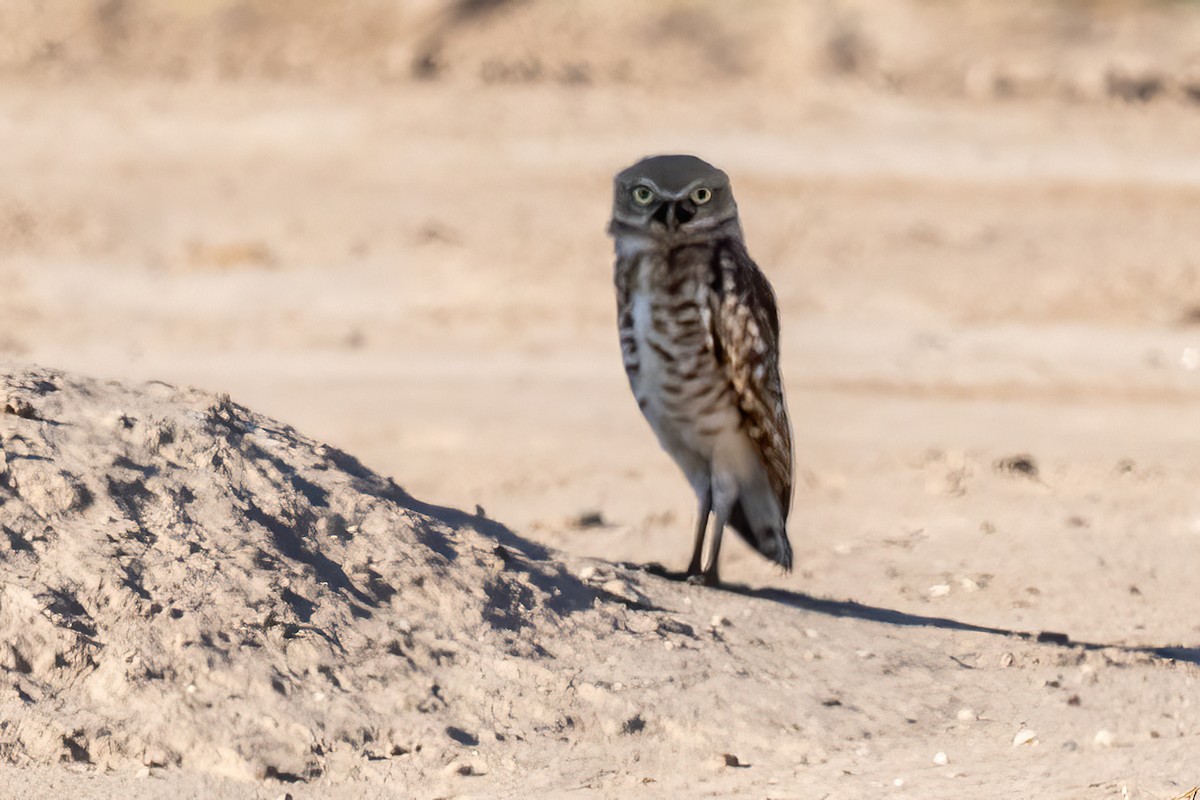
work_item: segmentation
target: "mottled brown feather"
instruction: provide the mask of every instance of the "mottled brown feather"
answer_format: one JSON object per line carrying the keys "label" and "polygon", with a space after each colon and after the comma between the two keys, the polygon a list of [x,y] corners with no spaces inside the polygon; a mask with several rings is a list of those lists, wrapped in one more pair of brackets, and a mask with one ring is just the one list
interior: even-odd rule
{"label": "mottled brown feather", "polygon": [[793,472],[793,449],[791,428],[787,412],[778,360],[779,346],[779,317],[774,293],[765,276],[751,258],[740,240],[729,239],[720,243],[714,251],[711,324],[714,348],[735,391],[745,430],[757,448],[786,522],[791,503]]}

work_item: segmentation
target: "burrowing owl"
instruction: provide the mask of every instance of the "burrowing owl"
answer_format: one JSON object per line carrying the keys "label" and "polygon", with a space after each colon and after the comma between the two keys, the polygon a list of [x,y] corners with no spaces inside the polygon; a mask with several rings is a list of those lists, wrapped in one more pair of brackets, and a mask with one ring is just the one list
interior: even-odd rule
{"label": "burrowing owl", "polygon": [[[617,174],[610,232],[616,243],[615,279],[620,339],[625,368],[636,400],[663,447],[679,465],[698,497],[699,515],[688,573],[711,585],[718,583],[718,559],[724,525],[730,525],[763,555],[790,570],[792,553],[786,530],[792,487],[792,441],[778,362],[779,324],[776,302],[770,283],[748,255],[727,174],[692,155],[667,155],[647,158]],[[715,518],[708,562],[701,572],[702,552],[710,513]]]}

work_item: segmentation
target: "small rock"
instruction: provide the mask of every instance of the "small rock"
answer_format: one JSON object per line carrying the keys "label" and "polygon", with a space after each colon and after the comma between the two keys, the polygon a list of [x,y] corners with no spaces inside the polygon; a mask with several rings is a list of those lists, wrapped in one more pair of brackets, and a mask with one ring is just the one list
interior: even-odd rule
{"label": "small rock", "polygon": [[1093,741],[1096,746],[1105,748],[1109,748],[1114,746],[1116,742],[1116,737],[1114,733],[1106,729],[1102,729],[1095,734]]}
{"label": "small rock", "polygon": [[159,747],[150,747],[143,753],[143,764],[147,767],[164,767],[168,765],[169,761],[169,756],[163,748]]}
{"label": "small rock", "polygon": [[581,569],[578,574],[578,578],[582,581],[586,582],[589,581],[596,576],[597,572],[595,567],[590,565]]}
{"label": "small rock", "polygon": [[627,599],[636,599],[636,595],[633,593],[629,584],[619,579],[614,578],[605,582],[601,587],[603,591],[615,596]]}
{"label": "small rock", "polygon": [[1007,668],[1013,665],[1015,658],[1011,652],[1005,652],[1000,658],[1000,666],[1003,668]]}
{"label": "small rock", "polygon": [[150,768],[146,766],[143,766],[136,771],[135,776],[136,779],[144,779],[149,777],[150,773]]}
{"label": "small rock", "polygon": [[11,398],[6,403],[3,410],[4,414],[10,414],[24,419],[35,420],[39,419],[36,410],[30,403],[22,398]]}
{"label": "small rock", "polygon": [[898,777],[893,780],[893,785],[897,787],[903,787],[905,783],[903,778]]}
{"label": "small rock", "polygon": [[1068,635],[1060,632],[1042,631],[1037,635],[1036,640],[1039,643],[1048,643],[1063,646],[1070,646],[1070,639]]}
{"label": "small rock", "polygon": [[938,766],[944,766],[948,764],[949,760],[947,754],[944,752],[940,751],[935,753],[932,759],[933,763]]}
{"label": "small rock", "polygon": [[713,616],[710,621],[710,627],[717,628],[727,626],[731,624],[727,618],[719,614]]}
{"label": "small rock", "polygon": [[972,708],[964,707],[957,712],[956,717],[960,721],[973,721],[977,719],[976,713]]}
{"label": "small rock", "polygon": [[469,761],[452,761],[442,768],[443,775],[457,775],[465,777],[486,774],[486,768],[483,773],[476,770],[482,766],[481,762]]}
{"label": "small rock", "polygon": [[947,584],[939,584],[929,587],[928,592],[929,596],[934,598],[947,596],[951,592],[951,587]]}
{"label": "small rock", "polygon": [[1028,454],[1018,454],[999,459],[994,464],[994,468],[998,471],[1016,475],[1020,475],[1036,480],[1040,472],[1037,463],[1033,456]]}
{"label": "small rock", "polygon": [[967,577],[960,579],[959,584],[962,589],[968,592],[975,592],[979,590],[979,584],[974,579]]}
{"label": "small rock", "polygon": [[1034,744],[1038,741],[1036,732],[1027,728],[1023,728],[1013,738],[1013,747],[1029,744]]}
{"label": "small rock", "polygon": [[820,635],[818,631],[812,628],[806,628],[804,632],[806,638],[812,639],[816,639],[820,637]]}
{"label": "small rock", "polygon": [[601,512],[597,510],[589,510],[579,514],[574,521],[574,526],[578,528],[589,528],[606,527],[607,525]]}
{"label": "small rock", "polygon": [[6,471],[6,481],[36,513],[44,517],[82,510],[94,501],[90,490],[75,476],[57,468],[51,460],[23,459],[19,461],[8,460]]}

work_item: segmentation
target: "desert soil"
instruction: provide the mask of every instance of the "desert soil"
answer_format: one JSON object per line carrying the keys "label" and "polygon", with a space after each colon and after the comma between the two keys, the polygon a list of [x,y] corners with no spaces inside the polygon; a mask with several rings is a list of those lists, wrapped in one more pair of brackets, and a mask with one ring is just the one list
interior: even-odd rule
{"label": "desert soil", "polygon": [[[1065,2],[1047,26],[981,3],[831,4],[822,13],[764,2],[742,16],[712,2],[606,16],[598,4],[517,3],[458,28],[431,3],[411,3],[416,34],[392,49],[279,47],[283,66],[252,60],[254,36],[304,45],[304,31],[249,25],[218,58],[181,35],[240,5],[212,1],[159,32],[188,55],[173,59],[146,44],[144,2],[115,39],[105,26],[35,60],[32,32],[0,58],[0,359],[14,413],[0,416],[1,628],[10,634],[0,676],[0,784],[10,796],[195,797],[589,796],[1174,798],[1200,783],[1200,598],[1194,582],[1200,534],[1200,82],[1187,82],[1198,12],[1187,6]],[[690,491],[639,415],[620,368],[606,227],[612,174],[647,152],[694,151],[732,175],[751,252],[775,285],[781,306],[784,373],[798,453],[791,531],[797,569],[786,576],[732,539],[722,555],[728,591],[693,588],[637,568],[686,563],[695,509]],[[198,542],[211,583],[191,584],[190,540]],[[201,499],[189,520],[170,516],[182,487]],[[53,23],[8,9],[4,22],[44,32]],[[538,61],[510,43],[540,36],[548,54]],[[286,624],[317,630],[298,654]],[[176,432],[123,428],[122,415]],[[213,468],[214,447],[235,467]],[[334,515],[359,528],[341,536]]]}

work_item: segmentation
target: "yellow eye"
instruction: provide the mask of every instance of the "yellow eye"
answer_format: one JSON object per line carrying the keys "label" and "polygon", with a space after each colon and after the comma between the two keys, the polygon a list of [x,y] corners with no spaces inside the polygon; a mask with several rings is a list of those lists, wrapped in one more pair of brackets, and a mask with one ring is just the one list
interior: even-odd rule
{"label": "yellow eye", "polygon": [[710,201],[713,193],[710,189],[703,187],[695,189],[691,194],[690,199],[697,205],[702,205]]}
{"label": "yellow eye", "polygon": [[649,204],[655,197],[654,192],[646,186],[637,186],[632,191],[632,196],[636,204],[644,206]]}

